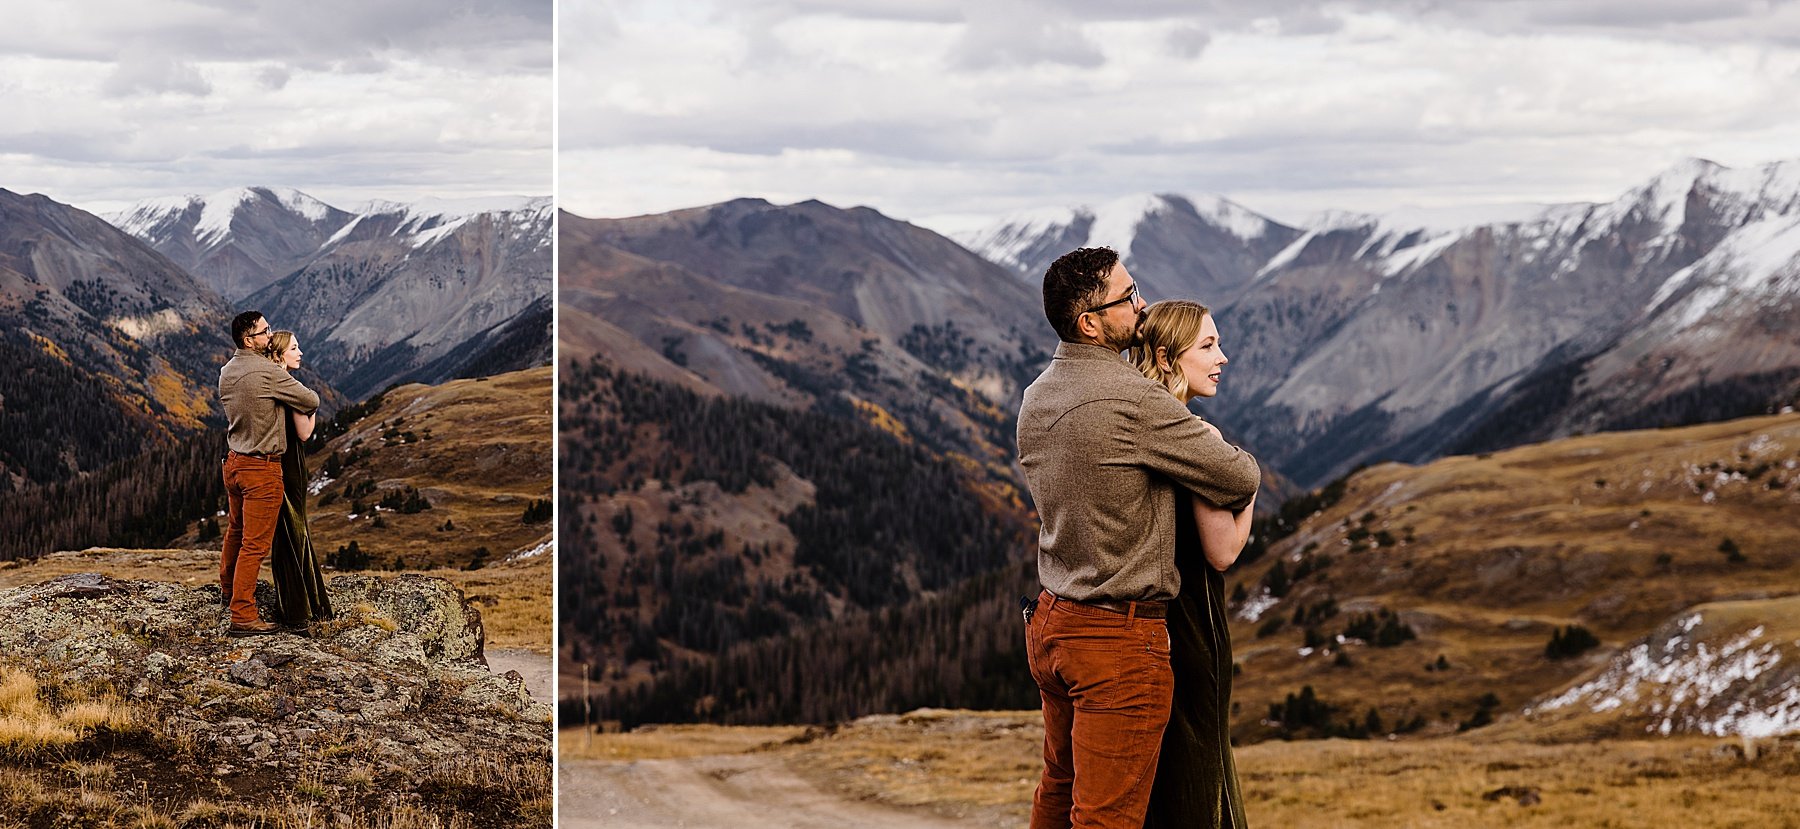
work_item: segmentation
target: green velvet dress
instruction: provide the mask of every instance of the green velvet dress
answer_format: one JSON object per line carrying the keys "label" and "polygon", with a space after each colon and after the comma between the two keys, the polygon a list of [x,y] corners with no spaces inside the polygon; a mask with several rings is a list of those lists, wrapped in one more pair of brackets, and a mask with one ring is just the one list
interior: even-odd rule
{"label": "green velvet dress", "polygon": [[280,622],[289,626],[300,627],[333,617],[324,580],[310,537],[307,512],[309,478],[303,445],[290,414],[286,419],[287,450],[282,459],[284,502],[270,554],[270,565],[276,591]]}
{"label": "green velvet dress", "polygon": [[1148,829],[1192,829],[1202,827],[1246,827],[1242,796],[1230,742],[1230,699],[1233,663],[1223,576],[1206,562],[1193,516],[1191,496],[1184,494],[1177,499],[1176,563],[1181,577],[1181,594],[1170,605],[1168,620],[1174,681],[1173,701],[1145,824]]}

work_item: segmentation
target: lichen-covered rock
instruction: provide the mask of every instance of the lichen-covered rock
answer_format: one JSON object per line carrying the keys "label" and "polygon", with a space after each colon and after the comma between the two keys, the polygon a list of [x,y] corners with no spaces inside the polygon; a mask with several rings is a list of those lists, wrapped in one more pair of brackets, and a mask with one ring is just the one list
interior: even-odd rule
{"label": "lichen-covered rock", "polygon": [[[229,639],[217,588],[76,574],[0,592],[0,664],[34,668],[78,682],[110,687],[151,712],[150,726],[174,741],[197,746],[205,765],[195,773],[308,775],[330,779],[364,763],[388,773],[425,775],[440,764],[476,757],[497,762],[549,764],[551,751],[551,707],[531,697],[516,674],[496,675],[484,663],[481,616],[448,581],[424,576],[338,575],[327,586],[336,617],[307,631]],[[274,617],[273,590],[265,583],[257,593],[264,618]]]}

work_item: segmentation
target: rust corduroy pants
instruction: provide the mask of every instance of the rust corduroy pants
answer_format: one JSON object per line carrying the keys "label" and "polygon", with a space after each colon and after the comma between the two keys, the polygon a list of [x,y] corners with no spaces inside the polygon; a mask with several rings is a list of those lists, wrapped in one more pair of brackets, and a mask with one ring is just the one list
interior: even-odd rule
{"label": "rust corduroy pants", "polygon": [[1033,801],[1030,829],[1061,829],[1065,827],[1108,827],[1112,829],[1141,829],[1171,708],[1173,682],[1166,620],[1140,618],[1078,603],[1044,592],[1025,632],[1031,672],[1040,689],[1045,721],[1044,770]]}
{"label": "rust corduroy pants", "polygon": [[263,560],[269,555],[283,503],[283,479],[280,459],[243,455],[233,452],[228,455],[223,465],[224,482],[228,500],[228,525],[223,538],[220,575],[221,590],[230,611],[232,625],[254,624],[259,618],[255,597],[258,576]]}

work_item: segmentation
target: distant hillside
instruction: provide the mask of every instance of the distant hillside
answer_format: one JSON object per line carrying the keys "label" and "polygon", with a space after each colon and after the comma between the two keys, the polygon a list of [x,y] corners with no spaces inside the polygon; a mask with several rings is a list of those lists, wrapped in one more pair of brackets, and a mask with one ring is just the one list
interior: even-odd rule
{"label": "distant hillside", "polygon": [[[551,370],[548,366],[489,377],[452,381],[434,386],[411,384],[396,387],[339,415],[342,432],[330,428],[327,440],[316,440],[308,461],[312,474],[310,516],[314,545],[322,560],[341,570],[349,564],[374,569],[423,569],[490,564],[530,552],[551,540]],[[212,528],[198,526],[180,539],[183,543],[214,544]],[[342,557],[354,542],[356,554]]]}
{"label": "distant hillside", "polygon": [[[1028,515],[1013,484],[967,459],[867,420],[845,400],[804,411],[739,399],[709,397],[593,361],[565,372],[561,386],[563,422],[560,589],[563,670],[578,677],[586,664],[599,695],[640,684],[685,662],[706,666],[738,646],[765,642],[816,623],[836,627],[866,611],[896,608],[962,589],[967,579],[1013,566],[1029,553]],[[946,642],[946,653],[957,653],[960,642]],[[817,652],[808,661],[843,655]]]}
{"label": "distant hillside", "polygon": [[[1290,504],[1280,538],[1267,540],[1283,518],[1259,522],[1261,555],[1229,571],[1235,656],[1234,737],[1241,743],[1296,737],[1447,734],[1515,719],[1636,647],[1648,633],[1697,615],[1720,620],[1705,642],[1721,642],[1765,622],[1770,643],[1792,628],[1783,605],[1753,603],[1800,587],[1800,414],[1689,427],[1573,438],[1484,456],[1453,456],[1423,467],[1382,464]],[[1013,707],[1030,705],[1015,599],[1033,580],[1029,564],[1012,573],[990,574],[933,598],[866,615],[856,614],[734,650],[718,667],[677,668],[613,702],[616,717],[637,721],[820,722],[919,704]],[[1727,615],[1698,605],[1748,600]],[[796,685],[786,672],[793,665],[835,666],[802,672]],[[1576,628],[1598,641],[1586,648]]]}
{"label": "distant hillside", "polygon": [[162,256],[91,214],[40,195],[24,196],[0,189],[0,360],[7,368],[0,372],[0,492],[61,481],[139,454],[145,447],[168,444],[217,421],[212,395],[218,367],[229,353],[229,314],[221,298]]}
{"label": "distant hillside", "polygon": [[[1235,569],[1227,576],[1236,593],[1232,630],[1237,660],[1235,736],[1244,742],[1288,735],[1314,736],[1353,729],[1374,708],[1383,724],[1439,734],[1522,710],[1606,663],[1658,628],[1695,615],[1716,618],[1700,605],[1793,596],[1800,588],[1800,417],[1791,414],[1696,426],[1571,438],[1487,455],[1449,457],[1422,467],[1386,464],[1358,472],[1260,560]],[[1766,619],[1772,632],[1792,627],[1784,611]],[[1309,685],[1319,705],[1288,706]],[[1750,627],[1751,611],[1739,611],[1729,632]],[[1570,628],[1578,627],[1598,641],[1591,649]]]}

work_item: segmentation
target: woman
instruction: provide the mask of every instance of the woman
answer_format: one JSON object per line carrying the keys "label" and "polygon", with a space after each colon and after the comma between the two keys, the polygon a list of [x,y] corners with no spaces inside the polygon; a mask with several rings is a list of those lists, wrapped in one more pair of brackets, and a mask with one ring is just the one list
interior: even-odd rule
{"label": "woman", "polygon": [[[304,443],[314,432],[315,416],[290,410],[286,423],[287,448],[282,460],[284,503],[270,555],[270,564],[276,590],[280,620],[288,626],[303,629],[312,623],[331,618],[332,614],[323,578],[310,538],[306,508],[309,480],[305,459]],[[265,354],[291,372],[300,366],[303,353],[293,332],[282,330],[273,333]]]}
{"label": "woman", "polygon": [[[1176,562],[1181,578],[1182,592],[1170,606],[1168,619],[1174,686],[1174,698],[1146,820],[1145,827],[1246,827],[1243,805],[1230,743],[1230,694],[1233,666],[1222,571],[1234,563],[1248,538],[1254,502],[1235,513],[1184,494],[1177,504]],[[1177,300],[1151,304],[1142,327],[1143,345],[1133,355],[1137,367],[1146,376],[1162,384],[1180,401],[1216,396],[1226,359],[1209,309],[1197,303]]]}

